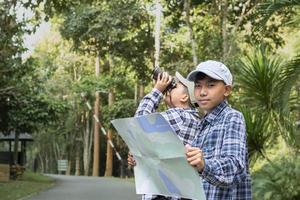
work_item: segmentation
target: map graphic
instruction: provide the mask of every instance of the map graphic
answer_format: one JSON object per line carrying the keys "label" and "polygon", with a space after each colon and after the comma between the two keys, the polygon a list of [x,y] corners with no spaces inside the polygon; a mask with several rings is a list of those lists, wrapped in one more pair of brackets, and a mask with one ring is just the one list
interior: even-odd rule
{"label": "map graphic", "polygon": [[197,172],[193,167],[188,164],[184,151],[184,146],[180,140],[173,131],[167,121],[158,113],[132,118],[125,118],[112,120],[112,123],[122,138],[128,146],[135,159],[137,164],[134,168],[136,190],[137,194],[161,194],[161,195],[187,198],[197,200],[205,200],[205,196],[203,188],[202,181]]}

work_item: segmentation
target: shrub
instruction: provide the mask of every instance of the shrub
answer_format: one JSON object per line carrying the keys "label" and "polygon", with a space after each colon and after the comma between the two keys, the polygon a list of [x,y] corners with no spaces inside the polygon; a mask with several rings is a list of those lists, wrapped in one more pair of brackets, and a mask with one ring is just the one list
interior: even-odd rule
{"label": "shrub", "polygon": [[253,179],[253,199],[262,200],[260,199],[269,200],[299,200],[300,198],[300,156],[291,157],[293,156],[288,156],[274,161],[274,163],[269,163],[263,166],[262,169],[254,173],[252,177]]}

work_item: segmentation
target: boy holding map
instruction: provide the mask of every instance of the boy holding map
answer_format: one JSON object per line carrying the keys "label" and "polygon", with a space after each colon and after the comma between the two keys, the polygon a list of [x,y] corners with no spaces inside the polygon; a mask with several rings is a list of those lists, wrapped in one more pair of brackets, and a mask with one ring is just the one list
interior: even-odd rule
{"label": "boy holding map", "polygon": [[251,200],[251,182],[248,165],[248,159],[245,124],[242,113],[230,107],[227,102],[227,98],[230,94],[232,86],[232,76],[228,68],[223,64],[219,62],[210,60],[199,64],[188,76],[188,80],[194,81],[195,85],[194,93],[200,108],[204,110],[206,114],[201,121],[198,133],[191,145],[186,145],[186,151],[187,161],[196,168],[199,174],[203,179],[203,185],[207,200]]}
{"label": "boy holding map", "polygon": [[[159,105],[164,93],[167,92],[164,99],[169,108],[165,111],[160,113],[166,120],[177,135],[183,143],[184,145],[189,144],[191,145],[197,132],[199,124],[199,117],[198,112],[192,105],[191,99],[194,92],[194,87],[193,82],[188,81],[177,72],[176,72],[175,76],[176,86],[172,88],[167,91],[165,91],[171,82],[173,78],[166,72],[162,72],[158,77],[155,85],[151,92],[144,97],[140,103],[135,115],[138,116],[150,114],[155,112]],[[142,199],[144,200],[157,199],[155,200],[170,199],[178,199],[174,197],[166,197],[159,195],[143,195]],[[136,163],[132,156],[129,153],[128,158],[128,164],[134,166]]]}

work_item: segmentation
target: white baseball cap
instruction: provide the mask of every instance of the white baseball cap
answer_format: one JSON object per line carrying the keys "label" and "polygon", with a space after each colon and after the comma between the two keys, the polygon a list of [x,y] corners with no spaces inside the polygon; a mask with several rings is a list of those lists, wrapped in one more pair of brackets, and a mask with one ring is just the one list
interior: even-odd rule
{"label": "white baseball cap", "polygon": [[187,77],[188,80],[191,81],[195,81],[196,77],[196,75],[200,72],[201,72],[214,79],[224,81],[225,84],[228,85],[232,86],[233,79],[230,70],[222,63],[217,61],[209,60],[208,61],[202,62],[201,63],[197,65],[196,69],[189,73]]}
{"label": "white baseball cap", "polygon": [[180,82],[185,86],[186,86],[189,94],[190,101],[192,105],[197,105],[196,102],[196,100],[194,94],[194,82],[188,80],[182,76],[179,72],[175,72],[175,76],[178,80]]}

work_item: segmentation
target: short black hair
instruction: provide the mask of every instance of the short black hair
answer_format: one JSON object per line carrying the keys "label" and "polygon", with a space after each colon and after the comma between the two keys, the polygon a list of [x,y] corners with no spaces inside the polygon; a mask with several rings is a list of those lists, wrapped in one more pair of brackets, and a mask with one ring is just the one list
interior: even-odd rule
{"label": "short black hair", "polygon": [[195,81],[193,82],[196,82],[198,80],[202,80],[207,77],[214,81],[222,81],[226,86],[226,83],[222,80],[218,80],[213,78],[202,72],[198,72],[195,77]]}
{"label": "short black hair", "polygon": [[206,75],[206,74],[202,72],[198,72],[195,77],[195,82],[197,80],[201,80],[205,78],[206,77],[208,77],[208,75]]}

